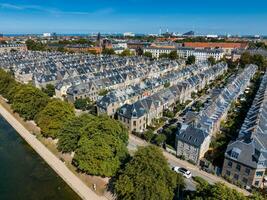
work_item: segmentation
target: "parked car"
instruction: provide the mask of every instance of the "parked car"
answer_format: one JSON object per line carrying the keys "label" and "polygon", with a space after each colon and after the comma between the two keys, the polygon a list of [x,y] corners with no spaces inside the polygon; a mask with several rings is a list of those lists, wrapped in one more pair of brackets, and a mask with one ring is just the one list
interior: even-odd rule
{"label": "parked car", "polygon": [[192,175],[190,171],[186,169],[181,167],[176,166],[174,167],[173,168],[173,172],[174,170],[177,174],[178,173],[182,174],[185,178],[189,178],[188,179],[192,177]]}

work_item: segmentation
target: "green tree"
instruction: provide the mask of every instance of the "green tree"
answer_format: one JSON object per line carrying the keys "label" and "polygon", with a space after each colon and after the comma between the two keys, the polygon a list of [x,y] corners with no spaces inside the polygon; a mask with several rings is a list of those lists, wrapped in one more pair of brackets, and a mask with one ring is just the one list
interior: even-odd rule
{"label": "green tree", "polygon": [[120,55],[125,57],[126,56],[131,56],[132,54],[130,50],[129,49],[125,49]]}
{"label": "green tree", "polygon": [[258,66],[260,70],[265,71],[267,66],[266,65],[265,59],[262,55],[258,54],[256,54],[251,57],[251,61],[252,63],[257,65]]}
{"label": "green tree", "polygon": [[88,125],[86,124],[92,123],[95,121],[95,117],[94,117],[91,115],[85,114],[78,117],[76,117],[70,120],[63,126],[59,132],[58,137],[59,141],[58,142],[58,149],[63,152],[65,153],[68,152],[73,152],[77,149],[79,140],[84,132],[83,129]]}
{"label": "green tree", "polygon": [[114,55],[115,53],[114,49],[110,48],[105,48],[104,50],[103,48],[102,54],[109,55]]}
{"label": "green tree", "polygon": [[105,89],[101,89],[98,94],[100,96],[106,96],[104,95],[108,94],[109,91]]}
{"label": "green tree", "polygon": [[156,136],[153,140],[153,142],[159,146],[162,146],[163,144],[166,140],[167,139],[165,135],[163,134],[160,134],[156,135]]}
{"label": "green tree", "polygon": [[169,57],[171,60],[175,60],[179,58],[178,57],[177,51],[171,51],[169,55]]}
{"label": "green tree", "polygon": [[92,175],[106,176],[109,177],[115,175],[120,166],[121,162],[125,159],[127,154],[127,150],[126,146],[123,141],[116,137],[112,135],[108,134],[94,134],[89,137],[87,135],[83,135],[79,141],[78,146],[79,146],[75,154],[73,161],[74,165],[80,170]]}
{"label": "green tree", "polygon": [[26,43],[28,50],[37,51],[45,51],[47,47],[46,45],[38,41],[33,41],[35,40],[28,39],[26,42]]}
{"label": "green tree", "polygon": [[195,64],[196,60],[196,59],[194,55],[192,55],[188,57],[186,61],[186,64],[189,65]]}
{"label": "green tree", "polygon": [[152,140],[154,136],[154,132],[151,130],[146,130],[148,131],[144,132],[143,136],[146,141],[150,142]]}
{"label": "green tree", "polygon": [[[0,69],[0,93],[3,97],[7,98],[7,96],[10,90],[16,86],[17,84],[14,78],[13,78],[11,73],[9,72],[7,72],[2,69]],[[10,100],[9,98],[8,100]]]}
{"label": "green tree", "polygon": [[40,90],[31,85],[23,85],[23,87],[19,87],[19,90],[16,91],[13,98],[12,103],[12,109],[16,112],[20,114],[20,116],[27,120],[31,120],[34,119],[37,114],[47,105],[48,101],[48,96]]}
{"label": "green tree", "polygon": [[76,100],[75,99],[74,105],[76,109],[82,110],[84,111],[90,109],[90,108],[92,104],[91,100],[88,98],[83,98],[85,99],[80,98]]}
{"label": "green tree", "polygon": [[170,82],[166,82],[165,84],[164,82],[164,87],[166,88],[170,87]]}
{"label": "green tree", "polygon": [[247,200],[247,196],[246,198],[242,193],[237,192],[235,189],[232,189],[228,187],[222,183],[216,183],[213,185],[208,184],[208,182],[201,178],[198,178],[194,180],[197,182],[196,191],[189,194],[186,198],[186,199],[195,200],[207,200],[205,199],[212,200],[219,200],[217,199],[224,200]]}
{"label": "green tree", "polygon": [[150,52],[145,52],[144,51],[143,56],[150,58],[152,58],[152,53]]}
{"label": "green tree", "polygon": [[65,123],[74,118],[75,115],[73,106],[66,102],[56,99],[52,99],[47,105],[36,117],[36,121],[38,125],[41,129],[42,133],[45,137],[50,137],[55,138],[59,135],[58,134],[65,124]]}
{"label": "green tree", "polygon": [[209,64],[211,65],[215,65],[216,63],[216,61],[214,57],[212,56],[211,55],[208,59]]}
{"label": "green tree", "polygon": [[77,148],[73,162],[78,169],[92,175],[111,176],[115,174],[126,157],[128,153],[127,154],[128,133],[126,129],[122,124],[115,120],[111,119],[107,116],[98,116],[100,117],[95,117],[82,128],[81,131],[82,136],[78,143],[78,148]]}
{"label": "green tree", "polygon": [[165,53],[161,53],[159,56],[160,59],[165,58],[169,58],[169,54]]}
{"label": "green tree", "polygon": [[240,61],[240,65],[243,69],[246,65],[251,64],[251,56],[249,52],[245,52],[241,55],[240,59],[239,63]]}
{"label": "green tree", "polygon": [[119,200],[121,199],[126,200],[145,200],[150,199],[169,200],[173,199],[175,189],[178,187],[182,189],[184,186],[184,182],[182,176],[172,171],[169,166],[160,149],[154,146],[140,147],[132,159],[128,162],[123,170],[119,174],[114,182],[115,190]]}
{"label": "green tree", "polygon": [[42,88],[42,91],[48,95],[49,97],[53,97],[55,94],[55,86],[51,84],[47,84],[45,88]]}

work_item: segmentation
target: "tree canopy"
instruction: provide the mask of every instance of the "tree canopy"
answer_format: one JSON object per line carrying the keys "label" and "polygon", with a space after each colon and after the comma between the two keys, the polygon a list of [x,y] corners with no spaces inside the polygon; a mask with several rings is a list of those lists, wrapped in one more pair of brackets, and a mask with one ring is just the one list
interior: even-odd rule
{"label": "tree canopy", "polygon": [[160,149],[154,146],[140,147],[132,159],[128,162],[123,170],[119,174],[116,178],[114,185],[115,189],[118,199],[129,200],[145,200],[149,199],[158,200],[168,200],[173,199],[175,193],[174,192],[177,187],[184,188],[184,183],[183,178],[178,174],[172,171],[169,166]]}
{"label": "tree canopy", "polygon": [[55,138],[57,137],[60,130],[63,126],[65,123],[74,118],[75,115],[73,106],[70,104],[66,102],[56,99],[52,99],[47,105],[36,117],[36,121],[38,125],[41,129],[42,133],[45,137],[50,137]]}
{"label": "tree canopy", "polygon": [[47,105],[48,101],[49,100],[47,95],[45,94],[40,90],[31,85],[25,85],[22,87],[20,87],[20,89],[16,91],[13,98],[12,109],[20,114],[20,116],[27,120],[33,120],[37,113],[38,113]]}
{"label": "tree canopy", "polygon": [[144,51],[143,56],[150,58],[152,58],[152,53],[150,52],[145,52]]}
{"label": "tree canopy", "polygon": [[175,60],[179,58],[178,57],[177,51],[171,51],[169,55],[169,57],[171,60]]}
{"label": "tree canopy", "polygon": [[53,97],[55,94],[55,86],[51,84],[47,84],[45,88],[42,88],[42,91],[48,95],[49,97]]}
{"label": "tree canopy", "polygon": [[216,183],[213,185],[211,185],[206,181],[202,178],[198,177],[196,177],[195,180],[197,183],[196,191],[194,192],[192,192],[184,199],[189,200],[219,200],[217,199],[224,200],[248,200],[248,198],[243,195],[244,194],[238,192],[234,189],[232,189],[228,187],[222,183]]}
{"label": "tree canopy", "polygon": [[212,56],[211,55],[208,59],[209,64],[211,65],[215,65],[216,63],[216,61],[214,57]]}
{"label": "tree canopy", "polygon": [[104,50],[103,48],[102,54],[108,55],[112,55],[116,53],[115,52],[114,49],[110,48],[105,48]]}
{"label": "tree canopy", "polygon": [[127,151],[128,133],[125,127],[119,122],[106,116],[94,116],[86,114],[79,117],[76,117],[66,123],[64,127],[60,131],[58,135],[59,140],[58,145],[58,149],[64,152],[76,152],[73,161],[74,165],[80,170],[89,174],[96,175],[107,176],[111,176],[115,174],[119,168],[121,164],[127,155]]}
{"label": "tree canopy", "polygon": [[132,54],[130,50],[128,49],[126,49],[119,55],[124,56],[131,56]]}
{"label": "tree canopy", "polygon": [[192,55],[188,57],[186,61],[187,66],[188,65],[195,64],[196,60],[196,57],[193,55]]}

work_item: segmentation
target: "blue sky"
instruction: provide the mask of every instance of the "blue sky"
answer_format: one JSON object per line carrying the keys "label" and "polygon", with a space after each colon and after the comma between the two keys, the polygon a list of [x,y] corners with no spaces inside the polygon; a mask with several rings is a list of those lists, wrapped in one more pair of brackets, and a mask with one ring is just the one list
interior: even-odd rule
{"label": "blue sky", "polygon": [[178,32],[182,33],[189,30],[193,30],[199,33],[222,34],[262,34],[267,35],[267,0],[223,0],[219,1],[209,0],[190,0],[192,1],[181,0],[83,0],[0,0],[0,32],[7,33],[39,33],[46,32],[71,33],[112,32],[112,33],[119,32],[154,33],[158,33],[161,27],[164,32],[167,28],[172,32]]}

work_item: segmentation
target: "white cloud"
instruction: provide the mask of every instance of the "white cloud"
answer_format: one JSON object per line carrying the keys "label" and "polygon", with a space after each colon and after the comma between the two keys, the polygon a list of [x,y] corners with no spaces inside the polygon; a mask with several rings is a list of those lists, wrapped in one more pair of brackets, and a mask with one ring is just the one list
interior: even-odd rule
{"label": "white cloud", "polygon": [[0,3],[0,9],[18,10],[32,10],[44,12],[57,15],[105,15],[113,13],[115,11],[111,8],[106,8],[90,12],[78,11],[66,11],[55,8],[50,8],[44,7],[37,5],[21,5],[5,3]]}

